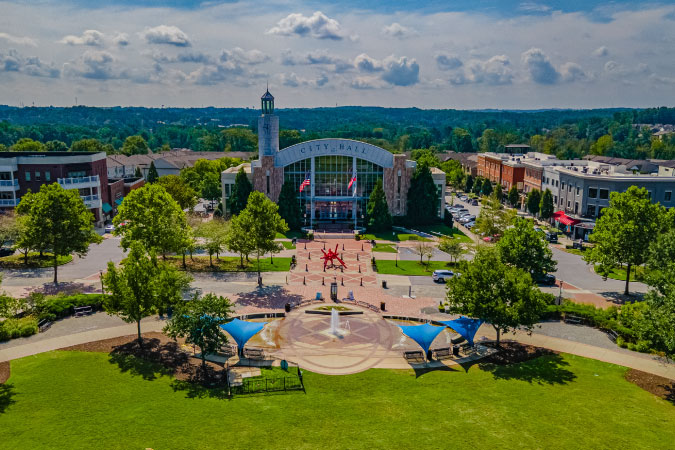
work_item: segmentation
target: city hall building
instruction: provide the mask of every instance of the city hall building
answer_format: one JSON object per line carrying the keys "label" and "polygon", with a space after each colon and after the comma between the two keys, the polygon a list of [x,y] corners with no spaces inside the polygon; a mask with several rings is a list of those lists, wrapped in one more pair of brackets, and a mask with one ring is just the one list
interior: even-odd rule
{"label": "city hall building", "polygon": [[[274,114],[274,98],[268,91],[261,97],[262,113],[258,120],[258,137],[259,159],[226,170],[222,173],[223,205],[225,212],[229,211],[227,200],[231,194],[237,172],[242,168],[246,172],[255,190],[265,193],[271,200],[277,202],[283,183],[291,183],[296,190],[303,217],[304,226],[320,229],[346,229],[364,225],[368,199],[378,180],[382,180],[390,212],[394,216],[406,215],[407,196],[411,178],[417,163],[407,159],[405,154],[393,154],[382,148],[363,142],[346,139],[321,139],[303,142],[279,150],[279,117]],[[438,189],[438,214],[441,219],[444,214],[444,201],[445,173],[436,168],[432,168],[432,176]]]}

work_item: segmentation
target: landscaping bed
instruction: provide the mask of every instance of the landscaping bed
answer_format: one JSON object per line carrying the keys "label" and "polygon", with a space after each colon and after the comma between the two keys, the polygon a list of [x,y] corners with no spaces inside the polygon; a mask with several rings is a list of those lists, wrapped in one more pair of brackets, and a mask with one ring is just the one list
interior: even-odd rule
{"label": "landscaping bed", "polygon": [[625,376],[626,380],[634,384],[658,397],[675,404],[675,380],[670,379],[638,370],[634,369],[627,369]]}
{"label": "landscaping bed", "polygon": [[9,378],[10,374],[10,362],[8,361],[3,361],[5,362],[0,362],[0,384],[4,384]]}
{"label": "landscaping bed", "polygon": [[[53,257],[50,253],[45,253],[41,256],[36,252],[31,252],[28,256],[28,262],[26,263],[25,255],[17,254],[0,258],[0,268],[5,269],[45,268],[53,267]],[[63,265],[72,261],[73,257],[72,255],[67,255],[57,257],[57,265]]]}

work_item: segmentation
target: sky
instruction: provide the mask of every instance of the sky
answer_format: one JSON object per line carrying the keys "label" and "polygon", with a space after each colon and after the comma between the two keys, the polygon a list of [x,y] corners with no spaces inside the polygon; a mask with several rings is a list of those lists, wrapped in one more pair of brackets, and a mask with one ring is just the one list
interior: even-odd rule
{"label": "sky", "polygon": [[292,0],[223,1],[153,0],[46,0],[12,2],[0,1],[0,105],[86,106],[257,107],[268,83],[278,108],[361,105],[368,106],[469,109],[525,109],[675,106],[675,3],[669,2],[575,0],[567,1],[465,0],[361,0],[296,2]]}

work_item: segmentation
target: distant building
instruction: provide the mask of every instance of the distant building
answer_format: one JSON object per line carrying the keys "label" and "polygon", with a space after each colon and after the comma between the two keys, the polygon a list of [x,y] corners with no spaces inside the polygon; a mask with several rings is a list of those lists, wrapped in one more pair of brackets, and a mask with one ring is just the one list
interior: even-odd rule
{"label": "distant building", "polygon": [[453,152],[446,152],[441,158],[442,161],[445,162],[449,160],[455,160],[459,162],[463,170],[466,175],[470,175],[475,178],[478,173],[478,153],[472,152],[463,153]]}
{"label": "distant building", "polygon": [[[366,204],[377,181],[382,180],[387,202],[392,216],[402,216],[406,214],[407,196],[411,178],[417,162],[409,160],[403,154],[393,154],[382,148],[363,142],[345,139],[320,139],[301,143],[279,150],[279,118],[274,113],[274,98],[268,91],[261,97],[262,113],[258,120],[259,159],[236,168],[230,168],[222,173],[223,203],[225,210],[229,209],[228,202],[237,172],[241,167],[249,174],[255,190],[265,193],[272,201],[277,201],[283,184],[291,183],[298,194],[304,225],[322,229],[336,229],[351,228],[365,225]],[[436,168],[431,174],[438,188],[438,215],[442,218],[444,214],[444,200],[445,174]]]}
{"label": "distant building", "polygon": [[153,161],[159,176],[172,175],[179,175],[181,170],[191,167],[200,159],[215,160],[226,157],[233,158],[239,158],[243,160],[249,159],[252,153],[246,152],[199,152],[186,149],[174,149],[167,152],[153,153],[127,156],[125,155],[109,155],[107,159],[108,169],[108,176],[117,178],[134,176],[137,168],[139,169],[144,178],[147,178],[147,174]]}

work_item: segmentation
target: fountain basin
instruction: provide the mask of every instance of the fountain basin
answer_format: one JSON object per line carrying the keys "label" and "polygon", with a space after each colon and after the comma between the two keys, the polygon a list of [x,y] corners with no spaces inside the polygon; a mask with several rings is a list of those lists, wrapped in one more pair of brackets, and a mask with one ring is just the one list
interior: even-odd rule
{"label": "fountain basin", "polygon": [[[331,315],[333,311],[324,310],[306,310],[305,313],[308,314]],[[354,315],[361,315],[365,313],[362,311],[338,311],[339,316]]]}

